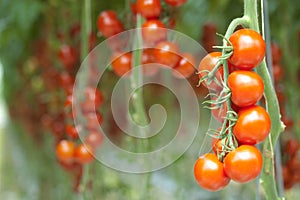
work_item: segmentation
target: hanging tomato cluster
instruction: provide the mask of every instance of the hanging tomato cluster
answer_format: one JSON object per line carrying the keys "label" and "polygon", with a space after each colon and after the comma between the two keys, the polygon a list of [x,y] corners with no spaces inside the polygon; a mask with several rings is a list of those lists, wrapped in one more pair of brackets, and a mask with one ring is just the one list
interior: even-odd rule
{"label": "hanging tomato cluster", "polygon": [[[167,16],[170,19],[168,24],[163,23],[162,20],[166,18],[165,15],[168,15],[167,11],[174,8],[171,7],[178,7],[184,4],[187,0],[166,0],[162,2],[159,0],[137,0],[135,3],[131,3],[132,16],[135,21],[136,19],[136,14],[140,14],[145,19],[141,26],[142,30],[141,31],[143,42],[142,60],[141,62],[143,69],[143,75],[154,75],[158,72],[159,68],[158,64],[171,68],[173,71],[173,75],[178,78],[185,78],[191,76],[195,70],[195,58],[190,53],[186,52],[181,53],[178,44],[174,42],[167,41],[168,29],[174,27],[173,15]],[[129,75],[132,68],[132,52],[123,52],[122,47],[126,46],[126,41],[116,35],[126,30],[125,29],[123,23],[118,18],[116,12],[112,11],[104,11],[99,14],[97,22],[98,31],[105,37],[108,38],[114,36],[113,39],[108,40],[108,44],[113,53],[111,57],[111,66],[116,75],[120,76]]]}
{"label": "hanging tomato cluster", "polygon": [[[204,188],[211,191],[216,191],[223,188],[232,180],[241,183],[246,183],[256,178],[260,174],[263,163],[262,153],[253,145],[263,142],[270,132],[271,122],[269,115],[263,107],[256,105],[262,97],[264,92],[264,83],[262,78],[252,70],[261,63],[265,55],[266,48],[265,43],[260,34],[250,29],[240,29],[232,34],[228,41],[232,49],[229,48],[228,55],[223,55],[219,52],[213,52],[204,57],[199,64],[199,74],[200,80],[211,92],[212,99],[210,102],[213,116],[219,121],[223,123],[219,130],[213,132],[212,148],[214,153],[208,153],[199,157],[194,166],[194,175],[199,185]],[[224,69],[224,63],[228,68]]]}

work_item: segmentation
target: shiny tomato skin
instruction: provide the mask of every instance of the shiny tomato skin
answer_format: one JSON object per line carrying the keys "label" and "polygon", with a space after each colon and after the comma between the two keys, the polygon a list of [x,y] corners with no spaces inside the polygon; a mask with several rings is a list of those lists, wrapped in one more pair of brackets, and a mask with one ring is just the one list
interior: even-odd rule
{"label": "shiny tomato skin", "polygon": [[[77,131],[76,126],[68,124],[65,126],[65,131],[67,135],[71,137],[72,139],[76,139],[80,136],[79,135]],[[79,125],[78,128],[80,128]]]}
{"label": "shiny tomato skin", "polygon": [[267,113],[265,109],[259,106],[249,106],[251,107],[244,108],[239,111],[238,116],[237,122],[233,128],[233,132],[239,142],[239,143],[252,145],[257,144],[265,140],[265,138],[269,135],[271,127],[271,122],[269,114]]}
{"label": "shiny tomato skin", "polygon": [[[218,61],[220,56],[222,56],[222,53],[220,52],[214,52],[207,54],[200,62],[198,68],[199,73],[199,77],[200,79],[207,75],[208,72],[202,72],[202,70],[212,71],[213,69],[216,65]],[[217,71],[215,75],[215,77],[220,84],[219,86],[217,83],[213,81],[210,83],[209,83],[206,81],[203,82],[203,85],[209,89],[217,91],[219,91],[223,88],[220,85],[221,85],[221,81],[223,76],[223,67],[221,66]]]}
{"label": "shiny tomato skin", "polygon": [[129,73],[132,67],[132,55],[129,51],[128,53],[122,54],[121,55],[115,54],[112,57],[112,63],[111,61],[112,68],[116,75],[120,76],[120,77],[124,76],[128,71]]}
{"label": "shiny tomato skin", "polygon": [[73,67],[77,60],[76,59],[77,56],[76,53],[75,49],[71,46],[64,44],[60,47],[58,54],[59,59],[66,69],[69,69]]}
{"label": "shiny tomato skin", "polygon": [[92,154],[92,147],[88,145],[84,144],[81,144],[77,146],[74,153],[74,156],[77,162],[81,164],[86,164],[91,162],[95,159],[94,158]]}
{"label": "shiny tomato skin", "polygon": [[176,73],[173,72],[173,75],[178,78],[187,78],[191,76],[195,71],[195,63],[196,63],[195,59],[193,55],[189,53],[182,53],[181,56],[181,58],[177,65],[175,66],[174,71],[178,72]]}
{"label": "shiny tomato skin", "polygon": [[228,77],[228,87],[230,88],[231,92],[231,100],[236,106],[241,107],[245,107],[250,106],[255,104],[260,100],[263,95],[264,89],[264,83],[261,77],[257,74],[255,72],[242,70],[238,70],[231,73]]}
{"label": "shiny tomato skin", "polygon": [[245,183],[250,181],[256,178],[260,173],[262,169],[263,161],[262,155],[260,151],[254,146],[250,145],[242,145],[240,146],[234,150],[228,153],[224,159],[224,169],[227,175],[233,180],[240,183]]}
{"label": "shiny tomato skin", "polygon": [[162,41],[156,45],[154,51],[154,55],[156,62],[163,65],[167,67],[174,68],[180,60],[179,49],[178,45],[175,43],[167,41]]}
{"label": "shiny tomato skin", "polygon": [[56,146],[56,155],[59,161],[66,163],[68,163],[73,162],[75,149],[75,146],[73,142],[68,140],[61,140]]}
{"label": "shiny tomato skin", "polygon": [[181,6],[186,3],[187,0],[165,0],[165,2],[171,6],[176,7],[177,7]]}
{"label": "shiny tomato skin", "polygon": [[161,20],[154,19],[152,20],[148,20],[144,22],[142,26],[142,30],[143,42],[148,45],[155,45],[159,42],[166,40],[167,36],[167,30],[165,24],[160,21]]}
{"label": "shiny tomato skin", "polygon": [[240,69],[245,70],[250,70],[252,69],[261,63],[265,55],[266,50],[266,46],[264,41],[260,34],[253,30],[249,29],[240,29],[232,34],[229,39],[229,40],[232,44],[233,48],[233,53],[229,59],[229,62]]}
{"label": "shiny tomato skin", "polygon": [[228,178],[224,171],[223,164],[223,163],[219,161],[216,155],[211,153],[208,153],[199,157],[194,166],[194,175],[196,180],[201,187],[207,190],[212,191],[217,191],[223,189],[230,182],[230,178]]}
{"label": "shiny tomato skin", "polygon": [[117,18],[117,14],[114,11],[108,10],[100,13],[97,20],[97,25],[99,32],[101,32],[102,35],[107,38],[124,31],[124,27],[121,21]]}
{"label": "shiny tomato skin", "polygon": [[136,9],[137,13],[138,13],[145,18],[149,19],[152,18],[158,18],[161,12],[161,5],[160,0],[137,0],[136,3]]}

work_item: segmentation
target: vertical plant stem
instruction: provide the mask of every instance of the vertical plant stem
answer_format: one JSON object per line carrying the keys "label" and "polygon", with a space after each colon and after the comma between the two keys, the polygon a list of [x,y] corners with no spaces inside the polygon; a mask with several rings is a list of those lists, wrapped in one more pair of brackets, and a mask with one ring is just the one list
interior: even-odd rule
{"label": "vertical plant stem", "polygon": [[[268,138],[263,144],[263,155],[264,161],[263,168],[261,176],[260,181],[264,189],[266,196],[266,198],[271,200],[280,199],[277,192],[275,176],[274,169],[274,152],[273,147],[275,146],[279,136],[282,131],[283,131],[284,127],[281,122],[280,117],[279,106],[276,95],[270,75],[267,68],[266,62],[265,60],[256,68],[258,73],[264,81],[265,87],[264,93],[266,101],[266,107],[268,112],[270,116],[272,125],[270,134]],[[260,33],[258,21],[257,6],[257,0],[244,0],[244,16],[249,19],[249,28],[250,28]]]}

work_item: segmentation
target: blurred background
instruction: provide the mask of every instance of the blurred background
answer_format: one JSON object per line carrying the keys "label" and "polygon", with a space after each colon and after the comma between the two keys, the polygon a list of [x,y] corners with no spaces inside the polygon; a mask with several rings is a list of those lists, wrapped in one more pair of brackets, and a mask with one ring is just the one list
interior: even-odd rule
{"label": "blurred background", "polygon": [[[73,0],[0,0],[0,199],[110,199],[149,199],[144,193],[149,193],[152,199],[222,199],[252,199],[259,198],[262,191],[258,190],[256,181],[241,185],[232,182],[229,187],[219,192],[207,192],[199,187],[193,178],[193,166],[199,151],[199,144],[203,142],[203,136],[207,129],[207,122],[210,118],[210,112],[201,108],[201,114],[207,117],[200,122],[201,132],[196,138],[189,150],[172,165],[149,175],[145,174],[138,175],[122,173],[106,167],[95,161],[88,164],[68,164],[60,162],[56,155],[56,146],[62,139],[71,138],[79,146],[77,139],[67,127],[73,121],[68,116],[70,109],[68,98],[72,78],[80,66],[82,49],[82,32],[84,2]],[[281,108],[282,119],[287,127],[280,139],[281,152],[282,164],[285,196],[289,199],[296,199],[299,194],[300,169],[299,150],[293,158],[289,153],[292,145],[299,147],[300,133],[299,109],[300,103],[300,61],[300,1],[279,0],[275,1],[266,1],[268,6],[265,15],[269,17],[270,37],[271,45],[269,50],[273,55],[273,74],[277,93]],[[184,33],[200,43],[208,52],[212,51],[212,46],[222,44],[216,32],[224,34],[231,20],[243,14],[243,0],[188,0],[185,4],[174,9],[163,3],[164,13],[160,18],[168,27]],[[106,39],[97,32],[97,17],[103,10],[114,10],[126,29],[135,28],[135,20],[132,13],[134,0],[90,0],[91,6],[89,11],[91,30],[88,40],[89,50]],[[129,143],[113,121],[108,97],[118,77],[109,69],[104,77],[103,82],[98,88],[101,92],[101,106],[98,117],[111,122],[108,128],[109,137],[114,143],[125,146]],[[145,93],[145,104],[162,103],[166,108],[176,106],[176,99],[168,90],[155,86],[150,86]],[[201,103],[209,91],[202,87],[195,87],[198,83],[198,76],[194,74],[188,78]],[[175,127],[171,123],[164,131],[172,131]],[[170,141],[170,135],[161,139],[165,142]],[[176,116],[170,119],[177,120]],[[158,96],[152,97],[157,92]],[[154,138],[153,143],[158,142]]]}

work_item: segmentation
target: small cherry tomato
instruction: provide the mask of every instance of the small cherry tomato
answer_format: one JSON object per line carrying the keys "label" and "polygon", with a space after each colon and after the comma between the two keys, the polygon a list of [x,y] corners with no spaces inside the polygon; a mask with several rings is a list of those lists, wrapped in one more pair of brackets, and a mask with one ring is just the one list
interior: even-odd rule
{"label": "small cherry tomato", "polygon": [[92,162],[94,159],[92,150],[91,146],[83,144],[80,144],[80,145],[76,147],[74,154],[76,161],[81,164],[84,164]]}
{"label": "small cherry tomato", "polygon": [[295,139],[290,139],[286,142],[285,151],[286,153],[292,156],[292,157],[296,155],[298,150],[299,150],[300,146],[299,142]]}
{"label": "small cherry tomato", "polygon": [[155,45],[159,42],[166,40],[167,36],[167,30],[165,25],[159,20],[153,19],[155,20],[147,20],[142,26],[142,30],[143,42],[147,45]]}
{"label": "small cherry tomato", "polygon": [[124,31],[124,27],[121,21],[117,18],[117,14],[114,11],[108,10],[100,13],[97,20],[97,24],[99,32],[101,32],[102,35],[107,38]]}
{"label": "small cherry tomato", "polygon": [[187,0],[165,0],[165,2],[171,6],[176,7],[181,6],[186,3]]}
{"label": "small cherry tomato", "polygon": [[178,78],[187,78],[191,76],[195,71],[195,63],[196,63],[195,59],[193,55],[189,53],[182,53],[181,56],[181,58],[177,65],[175,67],[173,73],[174,76]]}
{"label": "small cherry tomato", "polygon": [[84,114],[84,116],[86,119],[87,120],[86,129],[90,131],[97,131],[100,125],[102,124],[103,120],[102,115],[97,112],[95,113],[88,113]]}
{"label": "small cherry tomato", "polygon": [[161,12],[161,7],[160,0],[137,0],[136,3],[136,9],[137,13],[141,14],[143,17],[148,19],[151,18],[158,18]]}
{"label": "small cherry tomato", "polygon": [[99,109],[99,108],[103,102],[103,97],[101,91],[96,88],[88,87],[84,89],[84,93],[86,98],[84,100],[81,104],[81,108],[83,113],[85,113],[94,112],[94,111]]}
{"label": "small cherry tomato", "polygon": [[263,95],[264,89],[264,83],[262,79],[259,75],[254,72],[250,71],[239,70],[231,73],[228,77],[228,87],[230,88],[231,92],[231,99],[233,103],[239,107],[245,107],[250,106],[255,104],[260,100]]}
{"label": "small cherry tomato", "polygon": [[64,66],[64,67],[68,69],[73,68],[73,67],[76,63],[76,52],[74,48],[68,45],[65,44],[60,47],[58,54],[59,59]]}
{"label": "small cherry tomato", "polygon": [[[204,77],[208,74],[208,72],[212,71],[213,69],[216,65],[219,59],[219,57],[223,54],[220,52],[212,52],[205,56],[200,62],[198,69],[199,73],[199,77],[200,79]],[[217,71],[215,75],[215,77],[216,81],[215,82],[214,79],[210,84],[208,81],[204,81],[203,84],[203,85],[209,89],[213,90],[218,91],[222,89],[222,83],[221,83],[223,75],[223,67],[221,66]],[[216,83],[216,82],[217,81],[219,84]]]}
{"label": "small cherry tomato", "polygon": [[256,178],[260,173],[262,169],[263,160],[262,157],[261,153],[255,146],[249,145],[242,145],[240,146],[234,150],[228,153],[224,159],[224,169],[227,175],[233,180],[240,183],[245,183],[250,181]]}
{"label": "small cherry tomato", "polygon": [[65,130],[66,134],[72,138],[73,139],[77,139],[79,136],[78,132],[76,128],[80,129],[82,127],[78,126],[77,127],[72,125],[67,124],[65,128]]}
{"label": "small cherry tomato", "polygon": [[272,60],[273,65],[275,65],[279,63],[282,57],[282,52],[279,46],[277,46],[279,45],[275,43],[271,43]]}
{"label": "small cherry tomato", "polygon": [[155,46],[154,53],[155,59],[157,63],[161,64],[167,67],[174,68],[180,60],[179,49],[178,45],[175,43],[173,43],[168,41],[164,41],[159,43]]}
{"label": "small cherry tomato", "polygon": [[129,51],[128,53],[122,54],[121,55],[115,54],[112,57],[112,63],[111,61],[112,68],[115,73],[116,74],[121,77],[125,75],[128,71],[129,73],[132,67],[132,55]]}
{"label": "small cherry tomato", "polygon": [[211,191],[217,191],[223,189],[230,182],[230,178],[228,178],[224,171],[223,167],[223,163],[219,161],[216,155],[211,153],[209,153],[199,157],[194,166],[194,174],[195,178],[200,186],[205,189]]}
{"label": "small cherry tomato", "polygon": [[74,157],[75,146],[73,142],[68,140],[61,140],[56,146],[56,155],[59,161],[66,163],[74,162],[73,161]]}
{"label": "small cherry tomato", "polygon": [[246,144],[253,145],[261,142],[269,135],[271,126],[271,121],[269,115],[265,110],[265,109],[259,106],[249,106],[251,107],[244,108],[239,111],[238,116],[237,122],[233,128],[233,132],[237,139],[241,144]]}
{"label": "small cherry tomato", "polygon": [[102,143],[103,142],[103,138],[102,134],[98,132],[93,131],[89,133],[85,140],[85,144],[89,145],[94,149],[98,148]]}
{"label": "small cherry tomato", "polygon": [[265,55],[266,49],[265,43],[263,39],[260,34],[253,30],[249,29],[240,29],[232,34],[229,39],[229,40],[232,44],[233,48],[233,53],[229,59],[229,62],[240,69],[245,70],[250,70],[252,69],[261,63]]}
{"label": "small cherry tomato", "polygon": [[273,64],[273,74],[274,80],[276,83],[280,81],[282,79],[283,75],[283,69],[281,65],[279,64]]}

